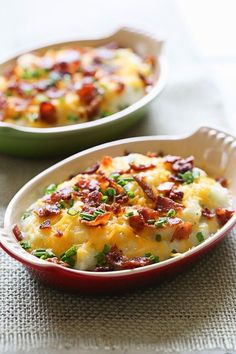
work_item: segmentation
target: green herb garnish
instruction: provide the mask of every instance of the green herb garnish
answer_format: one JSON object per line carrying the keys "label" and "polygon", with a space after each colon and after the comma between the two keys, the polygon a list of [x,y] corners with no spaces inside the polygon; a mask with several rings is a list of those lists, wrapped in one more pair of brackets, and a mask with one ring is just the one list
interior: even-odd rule
{"label": "green herb garnish", "polygon": [[68,113],[67,119],[68,121],[73,122],[77,122],[78,120],[78,116],[76,114],[70,113],[69,115]]}
{"label": "green herb garnish", "polygon": [[116,190],[114,188],[108,187],[105,192],[105,196],[106,195],[109,197],[115,198],[114,197],[116,194]]}
{"label": "green herb garnish", "polygon": [[198,232],[196,235],[196,237],[199,242],[200,243],[204,241],[204,236],[202,232]]}
{"label": "green herb garnish", "polygon": [[158,228],[159,228],[163,227],[167,222],[169,220],[165,217],[160,217],[155,223],[154,225]]}
{"label": "green herb garnish", "polygon": [[101,199],[102,202],[107,203],[109,198],[107,197],[109,196],[103,195]]}
{"label": "green herb garnish", "polygon": [[112,114],[112,113],[108,111],[105,111],[101,112],[101,116],[100,114],[101,118],[106,117]]}
{"label": "green herb garnish", "polygon": [[21,75],[21,78],[25,80],[29,80],[31,79],[38,78],[45,72],[41,69],[35,69],[33,70],[25,69]]}
{"label": "green herb garnish", "polygon": [[31,246],[29,242],[27,241],[21,241],[20,243],[21,247],[25,250],[31,249]]}
{"label": "green herb garnish", "polygon": [[156,220],[154,219],[148,219],[147,222],[149,225],[153,225],[154,224]]}
{"label": "green herb garnish", "polygon": [[144,256],[150,260],[152,264],[153,263],[158,263],[159,261],[159,257],[154,255],[151,253],[146,253]]}
{"label": "green herb garnish", "polygon": [[50,184],[47,188],[46,186],[45,193],[46,194],[51,194],[55,192],[57,188],[57,185],[55,184]]}
{"label": "green herb garnish", "polygon": [[110,249],[109,245],[105,244],[102,251],[100,252],[95,256],[96,260],[96,265],[99,266],[104,265],[106,261],[105,255],[109,253]]}
{"label": "green herb garnish", "polygon": [[51,249],[37,249],[33,251],[32,254],[33,255],[41,259],[45,259],[44,260],[48,258],[52,258],[56,256],[55,255],[52,251]]}
{"label": "green herb garnish", "polygon": [[49,101],[49,99],[46,95],[42,94],[37,94],[35,97],[38,102],[40,103]]}
{"label": "green herb garnish", "polygon": [[97,217],[93,215],[88,213],[83,212],[81,213],[80,214],[81,219],[87,221],[91,221],[95,219]]}
{"label": "green herb garnish", "polygon": [[30,216],[32,211],[33,210],[28,210],[30,211],[27,211],[23,214],[22,219],[23,220],[24,220]]}
{"label": "green herb garnish", "polygon": [[75,263],[75,259],[74,256],[76,256],[77,252],[77,247],[78,246],[74,245],[71,247],[61,255],[61,260],[66,263],[70,265],[72,267],[73,267]]}
{"label": "green herb garnish", "polygon": [[135,197],[135,193],[132,191],[128,191],[127,194],[127,196],[131,199]]}
{"label": "green herb garnish", "polygon": [[178,175],[186,184],[190,184],[194,182],[195,179],[199,177],[200,174],[199,171],[188,171],[184,173],[179,173]]}
{"label": "green herb garnish", "polygon": [[65,209],[66,208],[66,204],[65,201],[61,199],[59,202],[59,208],[61,209]]}
{"label": "green herb garnish", "polygon": [[160,234],[156,234],[155,236],[155,240],[158,242],[160,242],[162,240],[162,236]]}
{"label": "green herb garnish", "polygon": [[174,209],[170,209],[167,214],[167,217],[174,217],[176,215],[176,211]]}
{"label": "green herb garnish", "polygon": [[129,212],[124,215],[127,217],[127,218],[133,216],[134,216],[134,212],[132,211]]}
{"label": "green herb garnish", "polygon": [[76,216],[79,212],[79,211],[72,208],[70,208],[67,210],[67,214],[71,216]]}

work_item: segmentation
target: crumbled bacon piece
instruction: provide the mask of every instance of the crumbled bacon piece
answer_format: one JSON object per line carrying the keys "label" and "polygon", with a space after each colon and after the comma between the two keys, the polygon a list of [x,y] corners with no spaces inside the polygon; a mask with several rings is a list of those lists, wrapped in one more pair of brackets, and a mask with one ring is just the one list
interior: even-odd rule
{"label": "crumbled bacon piece", "polygon": [[111,165],[113,160],[111,156],[104,156],[102,159],[101,164],[105,167],[109,167]]}
{"label": "crumbled bacon piece", "polygon": [[129,164],[132,170],[133,169],[135,171],[144,171],[155,168],[157,166],[151,163],[146,165],[142,164],[140,164],[138,165],[133,162],[130,162]]}
{"label": "crumbled bacon piece", "polygon": [[145,178],[144,177],[140,177],[136,175],[132,176],[142,189],[148,198],[152,200],[152,201],[156,201],[156,195],[154,193],[153,189],[145,182]]}
{"label": "crumbled bacon piece", "polygon": [[95,163],[94,165],[86,169],[85,171],[81,172],[81,174],[93,174],[99,169],[100,165],[99,163]]}
{"label": "crumbled bacon piece", "polygon": [[179,183],[183,183],[184,181],[184,179],[183,179],[177,175],[172,174],[171,176],[170,174],[169,180],[174,182],[177,183],[175,182]]}
{"label": "crumbled bacon piece", "polygon": [[39,228],[42,229],[51,229],[51,224],[49,219],[48,219],[44,221],[40,224]]}
{"label": "crumbled bacon piece", "polygon": [[91,191],[98,189],[99,189],[99,185],[97,181],[93,179],[94,180],[91,180],[87,178],[81,177],[83,178],[81,178],[75,183],[75,187],[76,186],[82,189],[87,189]]}
{"label": "crumbled bacon piece", "polygon": [[228,183],[227,179],[226,179],[222,177],[218,177],[214,179],[224,187],[227,188],[228,187]]}
{"label": "crumbled bacon piece", "polygon": [[141,207],[138,211],[139,215],[141,215],[145,221],[145,223],[149,222],[147,221],[151,219],[155,219],[157,218],[159,214],[156,210],[146,207]]}
{"label": "crumbled bacon piece", "polygon": [[63,236],[63,232],[62,231],[57,229],[55,235],[57,237],[62,237]]}
{"label": "crumbled bacon piece", "polygon": [[151,158],[153,158],[158,157],[158,153],[149,151],[146,153],[146,157],[147,156]]}
{"label": "crumbled bacon piece", "polygon": [[45,205],[45,206],[35,210],[35,213],[40,217],[45,217],[57,215],[61,213],[61,211],[59,207],[55,205]]}
{"label": "crumbled bacon piece", "polygon": [[96,87],[95,87],[93,83],[89,83],[87,84],[83,84],[83,85],[79,90],[78,88],[77,92],[80,98],[83,103],[88,105],[92,102],[95,97],[97,97],[98,91]]}
{"label": "crumbled bacon piece", "polygon": [[169,198],[165,197],[158,196],[156,200],[156,204],[155,209],[158,211],[166,213],[167,212],[171,209],[178,210],[182,209],[183,207],[183,205],[176,202]]}
{"label": "crumbled bacon piece", "polygon": [[228,221],[233,215],[236,212],[233,209],[229,208],[217,208],[216,211],[216,215],[219,222],[221,226],[225,225]]}
{"label": "crumbled bacon piece", "polygon": [[103,226],[107,224],[110,218],[111,213],[109,212],[107,212],[103,214],[97,216],[95,220],[88,221],[86,220],[81,220],[81,224],[82,223],[88,226],[94,227],[99,226]]}
{"label": "crumbled bacon piece", "polygon": [[208,208],[204,208],[202,211],[202,216],[207,217],[205,218],[211,219],[215,217],[215,213],[213,212],[209,209]]}
{"label": "crumbled bacon piece", "polygon": [[52,124],[56,123],[57,122],[57,118],[56,109],[54,105],[50,102],[41,102],[40,105],[40,110],[39,108],[40,113],[39,116],[41,120],[47,123]]}
{"label": "crumbled bacon piece", "polygon": [[81,200],[86,204],[87,204],[92,207],[98,207],[101,203],[102,197],[102,193],[97,190],[93,190],[95,191],[92,191],[87,194],[85,192],[85,194],[81,196]]}
{"label": "crumbled bacon piece", "polygon": [[65,267],[70,267],[69,264],[64,262],[60,260],[56,257],[51,257],[53,258],[48,258],[45,260],[51,263],[57,264]]}
{"label": "crumbled bacon piece", "polygon": [[130,217],[129,218],[129,223],[132,228],[138,232],[138,231],[142,230],[145,226],[145,221],[142,215],[134,215]]}
{"label": "crumbled bacon piece", "polygon": [[175,200],[173,201],[178,201],[178,202],[182,200],[184,195],[184,192],[181,191],[177,189],[173,189],[170,191],[169,198]]}
{"label": "crumbled bacon piece", "polygon": [[171,241],[176,240],[188,239],[190,234],[191,234],[192,230],[192,224],[189,222],[183,222],[178,225],[177,226],[173,234]]}
{"label": "crumbled bacon piece", "polygon": [[194,160],[193,156],[189,156],[189,157],[185,159],[181,159],[176,161],[172,164],[172,169],[176,172],[180,173],[184,173],[185,172],[193,169],[194,165]]}
{"label": "crumbled bacon piece", "polygon": [[163,182],[165,183],[161,183],[157,188],[158,191],[162,193],[166,193],[169,194],[174,186],[174,182]]}
{"label": "crumbled bacon piece", "polygon": [[60,190],[59,190],[54,193],[50,194],[52,195],[47,195],[44,197],[44,201],[47,203],[54,204],[60,201],[61,200],[70,200],[71,198],[72,193],[72,189],[70,188],[64,188]]}
{"label": "crumbled bacon piece", "polygon": [[100,96],[96,96],[86,107],[86,111],[88,118],[91,118],[99,114],[100,109],[100,105],[102,101],[102,97]]}
{"label": "crumbled bacon piece", "polygon": [[163,160],[165,163],[169,163],[172,164],[178,160],[182,159],[181,158],[180,156],[168,155],[166,155],[163,159]]}
{"label": "crumbled bacon piece", "polygon": [[118,214],[121,212],[121,206],[120,204],[115,202],[116,203],[112,203],[110,207],[110,209],[113,213],[117,215]]}
{"label": "crumbled bacon piece", "polygon": [[15,224],[12,229],[12,231],[14,235],[17,240],[18,241],[22,241],[23,239],[23,235],[19,228],[17,224]]}

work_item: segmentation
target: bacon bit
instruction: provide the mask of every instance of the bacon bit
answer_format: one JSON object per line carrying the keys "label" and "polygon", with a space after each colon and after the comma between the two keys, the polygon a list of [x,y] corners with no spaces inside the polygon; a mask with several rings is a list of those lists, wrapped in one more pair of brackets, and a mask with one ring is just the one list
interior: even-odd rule
{"label": "bacon bit", "polygon": [[117,86],[116,92],[119,94],[120,94],[124,91],[125,87],[125,84],[123,82],[119,81],[116,80]]}
{"label": "bacon bit", "polygon": [[180,159],[173,163],[172,168],[175,172],[182,173],[186,172],[187,171],[192,170],[194,166],[194,160],[193,156],[190,156],[185,159]]}
{"label": "bacon bit", "polygon": [[129,221],[130,226],[137,231],[141,231],[145,226],[145,221],[142,215],[134,215],[130,217],[129,217],[128,221]]}
{"label": "bacon bit", "polygon": [[45,92],[46,96],[51,99],[54,99],[59,98],[65,95],[65,90],[60,90],[55,88],[51,88]]}
{"label": "bacon bit", "polygon": [[202,211],[202,216],[207,217],[205,218],[211,219],[215,217],[215,213],[213,212],[209,209],[208,208],[204,208]]}
{"label": "bacon bit", "polygon": [[65,267],[70,267],[69,264],[64,262],[60,260],[56,257],[52,257],[54,258],[48,258],[45,260],[51,263],[57,264]]}
{"label": "bacon bit", "polygon": [[146,257],[138,257],[130,259],[124,256],[122,251],[117,248],[117,246],[113,246],[105,257],[106,262],[103,266],[97,267],[96,266],[95,271],[105,271],[131,269],[139,267],[142,267],[151,264],[150,258]]}
{"label": "bacon bit", "polygon": [[94,227],[99,226],[103,226],[107,224],[110,218],[111,213],[109,212],[107,212],[103,214],[97,216],[95,220],[88,221],[84,220],[81,220],[81,224],[82,223],[88,226]]}
{"label": "bacon bit", "polygon": [[180,177],[179,177],[176,175],[172,174],[171,176],[170,174],[169,180],[175,182],[182,183],[185,181]]}
{"label": "bacon bit", "polygon": [[171,241],[176,240],[188,239],[190,234],[191,234],[192,230],[192,224],[189,222],[183,222],[178,225],[177,226],[173,234]]}
{"label": "bacon bit", "polygon": [[63,232],[60,230],[56,230],[55,236],[58,237],[62,237],[63,236]]}
{"label": "bacon bit", "polygon": [[118,203],[112,203],[110,207],[110,209],[115,215],[120,214],[122,209],[121,210],[121,205]]}
{"label": "bacon bit", "polygon": [[87,104],[86,110],[88,118],[91,118],[97,115],[98,115],[98,114],[100,110],[100,105],[102,101],[102,97],[100,96],[96,96],[89,104],[88,106]]}
{"label": "bacon bit", "polygon": [[154,152],[149,152],[151,151],[147,152],[146,156],[152,158],[158,157],[158,153]]}
{"label": "bacon bit", "polygon": [[36,210],[33,211],[40,217],[45,217],[53,215],[57,215],[61,213],[61,212],[60,208],[55,205],[45,205],[45,206],[40,208]]}
{"label": "bacon bit", "polygon": [[182,159],[181,158],[180,156],[168,155],[166,155],[163,159],[163,160],[165,163],[169,163],[172,164],[178,160]]}
{"label": "bacon bit", "polygon": [[99,163],[95,163],[94,165],[86,169],[85,171],[79,173],[84,174],[93,174],[99,169],[100,165]]}
{"label": "bacon bit", "polygon": [[83,84],[83,86],[79,89],[77,90],[77,94],[78,94],[82,102],[88,105],[92,102],[95,97],[97,97],[98,91],[94,85],[95,84],[89,83],[87,84]]}
{"label": "bacon bit", "polygon": [[110,182],[110,186],[116,190],[117,195],[119,195],[119,194],[123,196],[124,195],[124,191],[123,187],[118,184],[113,180],[111,178]]}
{"label": "bacon bit", "polygon": [[236,212],[232,209],[228,208],[217,208],[216,211],[216,215],[219,222],[221,226],[225,225],[228,221],[233,215]]}
{"label": "bacon bit", "polygon": [[75,183],[75,187],[76,186],[82,189],[87,189],[91,191],[98,189],[99,189],[99,185],[97,181],[95,180],[90,180],[83,177],[80,180]]}
{"label": "bacon bit", "polygon": [[125,149],[124,152],[124,156],[127,156],[131,154],[131,152],[129,152],[129,151]]}
{"label": "bacon bit", "polygon": [[136,175],[132,176],[142,189],[144,193],[145,193],[147,197],[153,201],[156,201],[156,195],[155,195],[153,190],[152,189],[145,181],[144,177],[140,177]]}
{"label": "bacon bit", "polygon": [[51,102],[41,102],[40,105],[40,112],[39,117],[41,120],[47,122],[45,123],[53,124],[57,122],[56,108],[55,107]]}
{"label": "bacon bit", "polygon": [[55,70],[63,74],[67,73],[70,74],[74,74],[78,69],[80,65],[80,63],[79,61],[75,61],[71,62],[61,61],[63,62],[57,63],[54,66],[54,70]]}
{"label": "bacon bit", "polygon": [[227,188],[228,187],[228,183],[227,179],[226,179],[222,177],[218,177],[214,179],[224,187]]}
{"label": "bacon bit", "polygon": [[22,241],[23,239],[23,235],[19,228],[17,224],[15,224],[12,229],[12,231],[14,235],[17,240],[18,241]]}
{"label": "bacon bit", "polygon": [[157,188],[158,191],[164,193],[169,194],[174,186],[174,182],[163,182],[165,183],[161,183]]}
{"label": "bacon bit", "polygon": [[39,228],[42,229],[51,229],[51,224],[49,219],[48,219],[44,221],[40,224]]}
{"label": "bacon bit", "polygon": [[51,194],[52,195],[47,195],[44,197],[44,201],[51,204],[54,204],[60,201],[61,200],[67,200],[71,199],[72,189],[70,188],[64,188],[56,192]]}
{"label": "bacon bit", "polygon": [[[147,221],[151,219],[155,219],[157,218],[159,214],[156,210],[146,207],[141,207],[138,211],[139,215],[141,215],[145,221],[145,223],[149,222]],[[149,224],[148,226],[150,226]]]}
{"label": "bacon bit", "polygon": [[130,162],[129,164],[132,170],[133,169],[135,171],[145,171],[149,169],[152,169],[156,167],[156,165],[152,164],[153,163],[146,165],[141,164],[139,165],[134,164],[136,163]]}
{"label": "bacon bit", "polygon": [[111,165],[113,160],[111,156],[104,156],[102,159],[101,164],[105,167],[109,167]]}
{"label": "bacon bit", "polygon": [[99,175],[101,176],[98,175],[98,183],[99,183],[101,190],[106,190],[110,184],[110,179],[103,175]]}
{"label": "bacon bit", "polygon": [[181,191],[177,189],[173,189],[170,191],[169,198],[174,200],[175,201],[180,201],[182,200],[184,196],[184,192]]}
{"label": "bacon bit", "polygon": [[127,195],[123,195],[119,194],[120,195],[115,196],[115,201],[120,204],[123,204],[128,202],[129,198]]}
{"label": "bacon bit", "polygon": [[86,193],[83,197],[82,195],[81,199],[85,204],[89,204],[89,206],[93,207],[97,207],[101,204],[102,194],[102,193],[97,190],[94,190],[86,195]]}
{"label": "bacon bit", "polygon": [[163,212],[168,212],[170,209],[179,210],[183,208],[183,205],[176,202],[175,202],[169,198],[165,197],[158,196],[156,200],[156,205],[155,209],[158,211]]}

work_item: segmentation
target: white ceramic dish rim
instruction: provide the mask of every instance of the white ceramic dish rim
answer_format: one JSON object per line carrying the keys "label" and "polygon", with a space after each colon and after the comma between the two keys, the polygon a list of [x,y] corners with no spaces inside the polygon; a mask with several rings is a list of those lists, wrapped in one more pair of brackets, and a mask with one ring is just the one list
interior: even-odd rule
{"label": "white ceramic dish rim", "polygon": [[[23,126],[19,126],[11,123],[0,122],[0,128],[6,128],[22,132],[29,133],[37,134],[60,133],[75,131],[82,131],[91,128],[103,125],[124,118],[128,115],[133,113],[141,108],[145,106],[161,93],[165,86],[167,81],[167,63],[165,57],[161,53],[158,58],[159,58],[159,62],[160,74],[159,78],[155,84],[150,91],[146,95],[136,102],[123,110],[106,117],[92,121],[88,122],[49,128],[35,128]],[[89,38],[88,41],[93,40],[108,40],[119,32],[122,31],[133,32],[154,39],[158,42],[160,42],[163,46],[164,40],[156,38],[151,34],[144,31],[137,30],[133,28],[127,27],[122,27],[112,32],[110,35],[105,37]],[[38,47],[22,52],[17,53],[13,55],[9,58],[1,61],[0,65],[2,65],[6,62],[26,53],[41,49],[45,47],[56,45],[64,45],[68,42],[80,42],[87,41],[86,39],[76,40],[68,40],[67,41],[50,43],[43,46]]]}
{"label": "white ceramic dish rim", "polygon": [[[144,273],[151,270],[164,268],[181,260],[197,253],[202,249],[213,243],[230,229],[236,222],[236,213],[229,221],[212,236],[199,245],[192,248],[184,253],[177,256],[158,263],[140,268],[126,270],[107,272],[101,272],[86,271],[67,268],[38,259],[25,251],[25,256],[30,259],[30,263],[45,270],[50,269],[56,270],[59,267],[66,272],[71,272],[77,274],[94,277],[107,277],[105,278],[114,277],[127,276],[138,273]],[[10,217],[15,204],[20,197],[26,193],[29,188],[43,177],[50,174],[54,170],[64,165],[73,160],[76,160],[83,156],[100,150],[105,148],[108,149],[113,146],[129,143],[143,141],[153,141],[157,142],[163,140],[183,140],[191,137],[203,130],[214,130],[219,133],[223,133],[233,138],[236,143],[236,138],[229,133],[220,129],[205,127],[201,127],[190,135],[178,136],[148,136],[123,139],[108,143],[102,144],[96,147],[91,148],[73,155],[50,167],[39,174],[24,185],[17,193],[10,202],[7,208],[5,215],[4,224],[5,229],[10,231],[2,231],[10,237],[15,237],[8,235],[13,233],[10,230]],[[12,248],[10,252],[16,256],[16,258],[20,258],[24,260],[22,256],[18,254],[16,250]],[[29,263],[29,261],[25,259],[25,263]],[[6,245],[5,248],[9,248]]]}

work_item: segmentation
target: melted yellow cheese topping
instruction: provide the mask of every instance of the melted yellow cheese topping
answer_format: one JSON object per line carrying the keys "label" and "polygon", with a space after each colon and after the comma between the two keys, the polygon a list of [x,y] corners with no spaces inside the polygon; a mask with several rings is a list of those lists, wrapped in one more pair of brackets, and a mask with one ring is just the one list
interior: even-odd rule
{"label": "melted yellow cheese topping", "polygon": [[0,121],[40,128],[79,123],[98,118],[108,116],[129,106],[144,96],[152,83],[154,68],[153,58],[141,58],[131,48],[107,47],[62,48],[57,50],[48,50],[42,55],[30,53],[20,56],[13,67],[9,68],[4,75],[0,76]]}
{"label": "melted yellow cheese topping", "polygon": [[[183,192],[183,197],[181,201],[182,208],[176,210],[171,217],[179,218],[182,223],[191,223],[191,232],[187,237],[179,238],[173,238],[177,225],[170,225],[166,223],[155,227],[156,223],[150,227],[146,226],[138,230],[130,224],[130,214],[136,215],[140,207],[155,209],[155,203],[147,195],[143,189],[133,177],[137,176],[144,179],[153,192],[163,196],[157,189],[161,184],[168,181],[173,173],[163,157],[150,157],[139,154],[133,153],[126,156],[121,156],[112,158],[108,157],[103,158],[96,173],[90,174],[78,174],[70,180],[64,182],[55,187],[54,194],[49,194],[41,198],[30,207],[28,213],[22,219],[20,227],[25,240],[29,243],[30,247],[29,251],[40,249],[51,249],[57,258],[72,246],[76,244],[75,269],[92,270],[96,267],[97,260],[96,256],[103,251],[105,245],[110,248],[115,245],[127,258],[142,257],[146,254],[153,254],[160,262],[176,254],[184,252],[195,246],[215,233],[220,228],[216,217],[207,218],[202,215],[202,209],[207,208],[213,211],[217,208],[230,207],[231,199],[228,189],[223,187],[201,169],[194,167],[191,171],[193,178],[192,182],[184,181],[175,185],[179,192]],[[82,214],[87,202],[79,195],[81,188],[76,187],[81,180],[92,182],[100,180],[101,176],[105,176],[111,179],[115,177],[118,184],[123,184],[124,191],[129,197],[121,206],[121,211],[117,214],[111,212],[108,221],[105,225],[93,226],[82,222]],[[73,206],[68,205],[69,201],[65,200],[59,214],[40,217],[36,211],[44,207],[51,195],[55,195],[55,191],[70,189],[73,191],[70,197],[73,202]],[[102,190],[102,183],[98,188],[103,195],[103,204],[112,205],[113,201],[106,189]],[[139,166],[153,165],[151,168],[141,171],[130,170],[130,163]],[[45,219],[50,221],[50,227],[44,229],[39,227]],[[157,218],[157,222],[161,218],[168,219],[168,211]],[[121,174],[117,181],[116,171]],[[72,209],[72,215],[67,211]]]}

